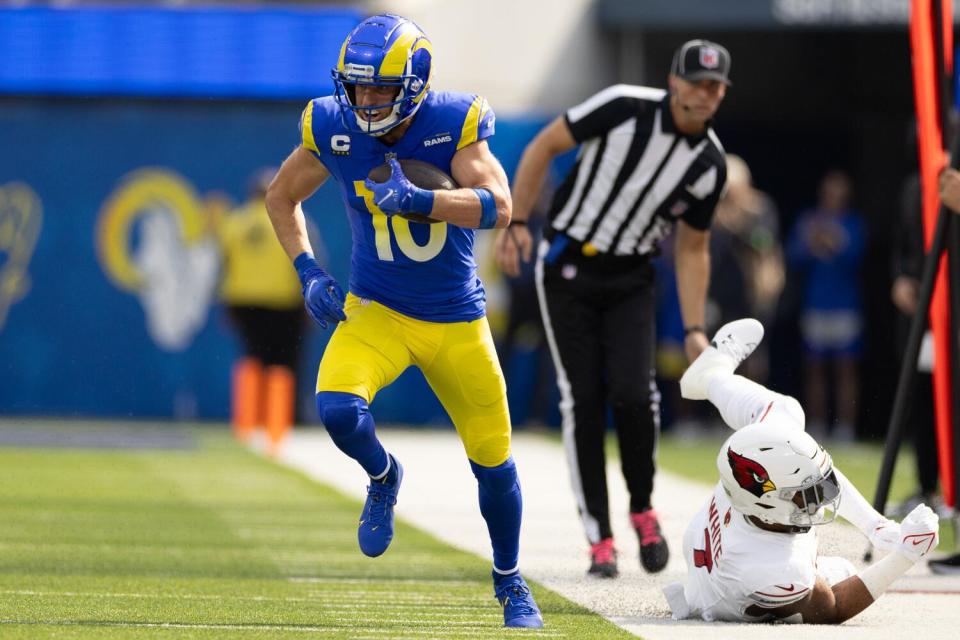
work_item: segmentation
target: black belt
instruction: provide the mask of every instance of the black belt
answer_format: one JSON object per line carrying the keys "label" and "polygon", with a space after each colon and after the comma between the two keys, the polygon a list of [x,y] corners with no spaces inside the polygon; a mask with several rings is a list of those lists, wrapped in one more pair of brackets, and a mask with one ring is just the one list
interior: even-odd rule
{"label": "black belt", "polygon": [[544,262],[549,265],[553,264],[562,259],[580,264],[587,264],[615,268],[627,268],[649,264],[651,258],[651,254],[618,255],[602,252],[589,242],[582,242],[564,233],[549,227],[544,232],[544,237],[549,241],[550,247],[544,257]]}

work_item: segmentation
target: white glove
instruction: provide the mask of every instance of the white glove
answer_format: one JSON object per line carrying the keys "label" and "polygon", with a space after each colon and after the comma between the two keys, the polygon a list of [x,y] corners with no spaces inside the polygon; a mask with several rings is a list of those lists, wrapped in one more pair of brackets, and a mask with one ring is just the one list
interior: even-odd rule
{"label": "white glove", "polygon": [[900,524],[900,532],[901,536],[898,551],[915,562],[919,560],[930,551],[936,547],[939,541],[939,519],[929,506],[921,503],[904,518]]}
{"label": "white glove", "polygon": [[894,551],[899,550],[901,538],[901,525],[895,521],[881,517],[873,527],[868,536],[869,542],[875,549],[886,551]]}

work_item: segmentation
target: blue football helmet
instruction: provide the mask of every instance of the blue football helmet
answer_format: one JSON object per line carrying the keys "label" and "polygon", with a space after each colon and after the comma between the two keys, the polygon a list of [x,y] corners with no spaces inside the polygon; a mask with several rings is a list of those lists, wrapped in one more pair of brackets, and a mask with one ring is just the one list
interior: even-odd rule
{"label": "blue football helmet", "polygon": [[[413,116],[419,108],[428,92],[432,68],[432,44],[420,28],[410,20],[393,14],[383,14],[368,18],[359,24],[346,38],[341,48],[337,66],[332,71],[335,88],[335,99],[340,107],[344,124],[348,129],[376,136],[382,135]],[[397,87],[397,94],[391,102],[365,107],[356,105],[355,88],[357,84],[366,84]],[[373,111],[389,109],[387,117],[377,121],[370,120],[363,115],[371,116]]]}

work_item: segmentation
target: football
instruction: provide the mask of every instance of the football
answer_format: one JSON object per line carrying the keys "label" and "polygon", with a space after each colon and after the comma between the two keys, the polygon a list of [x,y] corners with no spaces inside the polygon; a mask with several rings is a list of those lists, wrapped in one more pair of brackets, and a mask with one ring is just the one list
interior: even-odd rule
{"label": "football", "polygon": [[[413,184],[422,189],[439,190],[449,190],[459,188],[453,178],[437,167],[427,162],[411,159],[400,159],[399,163],[404,174]],[[386,182],[389,178],[391,173],[390,166],[387,162],[376,167],[369,172],[368,177],[372,181],[380,183]],[[442,221],[416,213],[402,213],[397,214],[408,220],[420,223],[436,223]]]}

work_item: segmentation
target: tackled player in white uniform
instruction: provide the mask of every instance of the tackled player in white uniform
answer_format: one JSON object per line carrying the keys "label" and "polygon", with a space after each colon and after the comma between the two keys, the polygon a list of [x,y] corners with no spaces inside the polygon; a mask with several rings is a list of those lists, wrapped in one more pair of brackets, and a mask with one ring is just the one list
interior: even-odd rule
{"label": "tackled player in white uniform", "polygon": [[[690,366],[680,381],[682,397],[698,400],[710,399],[734,433],[722,446],[716,462],[722,479],[684,533],[683,551],[688,567],[686,582],[669,584],[663,589],[675,619],[697,617],[707,620],[759,622],[774,620],[813,623],[842,623],[870,605],[898,578],[938,543],[938,518],[928,506],[920,505],[899,524],[878,514],[833,463],[829,454],[804,431],[804,413],[798,402],[733,373],[738,365],[752,352],[763,337],[763,327],[757,320],[743,319],[722,326],[710,346]],[[845,558],[818,556],[817,526],[831,522],[839,514],[865,535],[875,547],[891,553],[859,573]]]}

